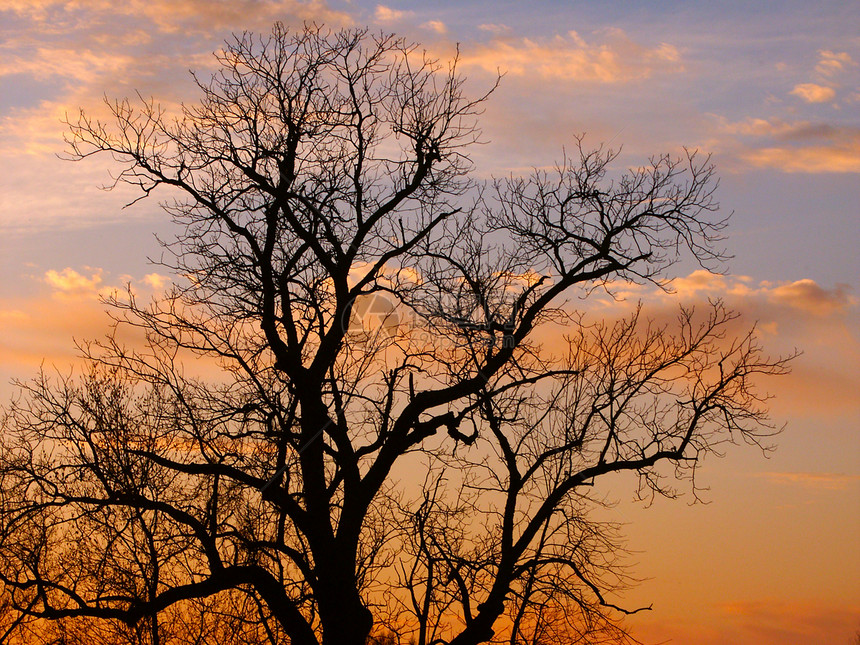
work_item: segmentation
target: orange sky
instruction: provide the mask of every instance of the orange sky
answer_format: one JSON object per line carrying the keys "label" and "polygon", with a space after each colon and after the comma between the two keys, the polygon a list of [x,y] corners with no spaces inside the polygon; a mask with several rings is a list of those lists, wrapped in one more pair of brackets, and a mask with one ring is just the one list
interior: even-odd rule
{"label": "orange sky", "polygon": [[170,104],[193,93],[186,69],[211,70],[210,53],[230,31],[266,30],[276,18],[295,24],[309,18],[337,25],[366,24],[403,33],[443,56],[460,43],[462,67],[476,92],[487,87],[498,68],[506,74],[482,121],[487,144],[475,150],[476,175],[488,178],[554,162],[575,133],[586,132],[591,143],[625,144],[622,163],[641,163],[651,153],[678,150],[682,144],[712,152],[723,181],[719,196],[726,210],[735,212],[727,246],[736,256],[726,277],[681,266],[673,297],[642,288],[628,290],[625,302],[595,301],[588,308],[614,317],[640,299],[654,316],[677,304],[722,297],[758,324],[767,347],[775,354],[803,349],[792,375],[769,384],[774,420],[787,426],[769,460],[748,447],[729,447],[725,459],[707,461],[698,480],[706,504],[691,505],[692,496],[646,505],[632,501],[635,486],[620,477],[606,493],[620,502],[610,516],[625,523],[639,584],[621,600],[631,605],[653,604],[655,609],[628,622],[646,642],[670,641],[679,645],[850,644],[860,627],[860,378],[860,303],[858,299],[860,206],[860,40],[857,2],[773,3],[752,10],[739,3],[667,3],[648,8],[632,3],[485,2],[298,2],[289,0],[76,2],[56,0],[8,0],[0,5],[0,358],[0,398],[11,396],[10,378],[29,376],[43,362],[65,371],[76,355],[72,340],[100,337],[108,324],[97,295],[130,283],[143,294],[156,293],[170,280],[145,261],[159,249],[149,233],[170,234],[166,218],[152,201],[121,211],[129,193],[96,189],[109,180],[105,160],[75,164],[61,161],[63,115],[82,106],[97,109],[100,96],[130,94],[137,88]]}

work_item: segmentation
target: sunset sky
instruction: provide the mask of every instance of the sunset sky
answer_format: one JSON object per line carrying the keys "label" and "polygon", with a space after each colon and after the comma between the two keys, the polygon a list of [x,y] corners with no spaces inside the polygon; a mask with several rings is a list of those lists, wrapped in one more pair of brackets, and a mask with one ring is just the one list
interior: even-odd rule
{"label": "sunset sky", "polygon": [[631,606],[653,604],[653,609],[628,620],[634,634],[646,641],[682,645],[850,645],[860,627],[860,151],[860,1],[805,2],[623,2],[401,2],[254,0],[1,0],[0,17],[0,400],[13,396],[10,378],[31,376],[41,363],[66,371],[76,355],[73,340],[100,337],[108,325],[97,295],[130,282],[141,293],[157,293],[170,281],[166,271],[146,262],[160,252],[153,233],[169,238],[171,229],[155,198],[120,210],[137,195],[124,189],[104,193],[98,187],[110,182],[110,159],[63,162],[63,117],[85,107],[98,115],[101,97],[152,96],[169,106],[196,96],[189,69],[205,77],[215,66],[211,54],[232,32],[269,30],[276,19],[298,27],[305,21],[392,31],[421,43],[433,55],[447,59],[459,44],[462,71],[475,95],[487,91],[498,71],[505,75],[481,117],[485,144],[472,151],[476,177],[488,178],[552,165],[582,132],[587,144],[623,146],[622,164],[642,164],[650,154],[696,148],[712,154],[722,181],[717,195],[725,213],[734,212],[727,245],[734,258],[723,276],[680,265],[673,295],[632,288],[622,303],[603,301],[590,306],[615,314],[641,299],[652,311],[720,296],[758,325],[765,345],[774,355],[802,349],[792,375],[768,384],[775,424],[787,424],[768,460],[750,446],[728,446],[725,458],[707,460],[699,476],[701,505],[688,493],[675,501],[634,502],[632,482],[620,479],[608,495],[619,503],[609,516],[625,523],[634,575],[643,581],[617,602]]}

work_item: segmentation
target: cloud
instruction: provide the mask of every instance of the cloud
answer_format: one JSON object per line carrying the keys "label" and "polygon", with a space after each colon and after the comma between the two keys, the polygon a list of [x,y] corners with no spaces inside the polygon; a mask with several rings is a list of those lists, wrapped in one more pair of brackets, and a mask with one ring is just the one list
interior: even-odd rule
{"label": "cloud", "polygon": [[772,645],[828,643],[849,645],[853,640],[860,618],[856,609],[843,603],[806,602],[765,599],[728,601],[716,606],[698,608],[700,615],[681,614],[677,612],[646,614],[632,621],[633,635],[645,642],[660,642],[703,645]]}
{"label": "cloud", "polygon": [[[129,67],[152,72],[153,61],[175,59],[180,52],[183,70],[202,53],[206,56],[236,29],[237,25],[267,33],[275,20],[300,28],[304,21],[314,21],[334,27],[351,25],[353,20],[348,14],[330,9],[323,0],[234,0],[230,2],[206,0],[129,0],[119,3],[97,0],[82,3],[72,1],[44,0],[40,2],[17,2],[0,10],[13,11],[25,20],[16,36],[0,45],[0,75],[25,74],[38,78],[57,74],[83,83],[106,73],[117,73]],[[52,22],[65,21],[60,33],[54,33]],[[175,38],[181,32],[182,40]]]}
{"label": "cloud", "polygon": [[[32,282],[29,296],[0,298],[0,382],[0,406],[12,393],[9,383],[12,378],[26,378],[44,365],[49,367],[54,365],[63,373],[80,362],[80,353],[75,344],[75,340],[89,340],[103,338],[110,329],[112,320],[105,312],[108,308],[99,297],[126,290],[120,283],[131,284],[140,302],[144,302],[162,291],[169,281],[167,277],[152,272],[138,279],[130,276],[112,277],[106,270],[94,267],[67,267],[60,270],[49,270],[40,276],[30,276],[23,278]],[[139,346],[143,342],[142,331],[125,328],[122,338],[133,346]]]}
{"label": "cloud", "polygon": [[748,152],[743,156],[750,164],[757,167],[777,169],[787,173],[860,173],[860,141],[855,140],[842,145],[809,147],[805,148],[770,147]]}
{"label": "cloud", "polygon": [[173,281],[170,277],[153,272],[145,275],[139,279],[129,275],[122,275],[113,279],[111,284],[105,284],[106,270],[96,267],[81,267],[81,272],[71,267],[67,267],[61,270],[52,269],[45,272],[40,281],[49,287],[51,296],[55,298],[59,297],[66,301],[71,298],[80,299],[90,299],[125,291],[128,284],[132,285],[136,291],[141,290],[148,295],[160,292]]}
{"label": "cloud", "polygon": [[44,80],[54,77],[85,83],[91,83],[105,76],[116,75],[141,62],[130,55],[117,53],[108,54],[104,51],[96,51],[89,49],[55,48],[41,47],[27,56],[5,56],[0,63],[0,77],[15,74],[26,74],[37,80]]}
{"label": "cloud", "polygon": [[486,23],[478,26],[480,30],[495,34],[496,35],[501,35],[506,34],[511,32],[511,28],[507,25],[503,24],[490,23]]}
{"label": "cloud", "polygon": [[91,339],[103,337],[111,321],[104,312],[104,307],[94,298],[58,298],[38,294],[26,299],[0,301],[0,325],[4,331],[0,338],[0,402],[5,402],[11,392],[8,385],[10,378],[25,378],[32,374],[42,365],[56,365],[62,372],[79,360],[79,354],[73,339]]}
{"label": "cloud", "polygon": [[816,71],[820,74],[826,76],[832,76],[850,66],[854,66],[857,64],[847,52],[835,52],[827,50],[821,50],[819,53],[819,60],[816,66]]}
{"label": "cloud", "polygon": [[268,29],[275,20],[301,25],[302,21],[316,21],[334,26],[352,24],[352,18],[346,13],[332,9],[323,0],[233,0],[229,2],[221,0],[129,0],[119,3],[102,0],[89,0],[85,3],[69,0],[11,0],[2,7],[30,20],[46,25],[58,19],[69,20],[77,16],[94,16],[108,14],[148,19],[164,33],[206,33],[233,28],[237,25]]}
{"label": "cloud", "polygon": [[723,151],[732,154],[754,167],[771,168],[788,173],[860,173],[860,127],[822,122],[772,120],[757,118],[749,118],[743,121],[729,122],[721,119],[720,130],[733,137],[722,142]]}
{"label": "cloud", "polygon": [[[119,208],[139,195],[121,186],[111,195],[98,194],[97,187],[111,181],[106,169],[107,159],[73,165],[56,159],[66,148],[62,137],[69,131],[62,121],[68,117],[75,119],[79,107],[84,106],[91,117],[112,121],[99,97],[133,96],[137,89],[145,96],[154,96],[171,112],[181,100],[196,93],[188,68],[205,73],[215,65],[212,53],[237,26],[268,33],[276,19],[299,28],[304,20],[317,20],[333,27],[352,23],[348,14],[332,10],[323,0],[301,2],[294,0],[146,0],[130,0],[118,3],[101,0],[13,0],[0,6],[0,20],[10,19],[14,35],[0,43],[0,75],[3,81],[3,107],[0,111],[0,173],[7,181],[0,195],[0,222],[6,231],[87,225],[119,218]],[[155,211],[154,204],[123,213],[134,218]]]}
{"label": "cloud", "polygon": [[756,473],[752,476],[764,479],[773,484],[780,485],[797,485],[810,488],[829,490],[844,490],[860,483],[860,475],[853,475],[837,473],[784,472],[766,472],[764,473]]}
{"label": "cloud", "polygon": [[431,20],[423,24],[422,27],[434,31],[439,34],[443,35],[447,33],[447,27],[443,22],[435,20]]}
{"label": "cloud", "polygon": [[621,30],[613,29],[608,31],[606,41],[601,43],[588,43],[576,32],[570,31],[566,37],[559,36],[547,41],[524,39],[513,41],[499,39],[464,52],[461,62],[464,66],[473,66],[494,73],[498,70],[514,76],[536,75],[545,79],[573,80],[600,83],[619,83],[648,78],[659,70],[677,71],[682,69],[679,50],[671,44],[663,43],[650,49],[633,41]]}
{"label": "cloud", "polygon": [[2,10],[16,13],[18,15],[36,19],[45,17],[47,9],[58,8],[63,4],[65,0],[6,0],[3,4]]}
{"label": "cloud", "polygon": [[722,121],[721,126],[722,131],[730,134],[761,138],[770,138],[778,141],[795,143],[799,144],[825,142],[837,142],[841,140],[852,139],[860,137],[860,128],[853,126],[841,125],[825,122],[814,122],[806,120],[794,121],[786,121],[778,119],[749,118],[743,121],[735,122]]}
{"label": "cloud", "polygon": [[745,334],[754,323],[766,353],[773,356],[788,355],[799,349],[804,353],[793,362],[791,375],[764,382],[765,389],[775,396],[774,417],[778,423],[788,418],[837,418],[858,413],[857,393],[860,389],[860,374],[856,369],[860,356],[860,340],[856,332],[860,325],[860,302],[847,285],[824,286],[810,279],[780,282],[758,281],[749,276],[716,275],[701,269],[671,281],[672,293],[641,285],[620,285],[612,291],[625,298],[622,302],[607,297],[585,302],[586,314],[611,321],[628,314],[637,303],[642,302],[644,315],[658,323],[671,325],[677,314],[679,304],[705,311],[710,300],[721,299],[731,309],[741,314],[728,331],[729,335]]}
{"label": "cloud", "polygon": [[736,634],[738,639],[730,638],[723,642],[754,642],[760,645],[795,643],[838,643],[849,640],[857,627],[858,613],[846,607],[830,606],[819,603],[769,601],[743,601],[728,603],[720,607],[727,624],[727,632]]}
{"label": "cloud", "polygon": [[826,316],[839,311],[844,311],[853,301],[848,292],[849,288],[847,285],[838,285],[833,289],[825,289],[810,279],[804,279],[777,286],[769,290],[769,296],[773,301],[786,303],[793,307],[821,316]]}
{"label": "cloud", "polygon": [[332,26],[351,24],[352,20],[348,14],[331,9],[326,2],[315,0],[303,2],[295,0],[236,0],[216,2],[209,0],[185,0],[179,3],[172,0],[134,0],[132,4],[134,13],[145,15],[167,32],[181,32],[187,30],[189,26],[201,29],[233,29],[237,25],[248,25],[249,23],[268,30],[274,20],[280,20],[288,24],[304,21],[316,21]]}
{"label": "cloud", "polygon": [[670,286],[676,295],[683,297],[687,297],[702,293],[721,292],[725,292],[727,288],[728,277],[722,275],[712,273],[706,270],[695,270],[689,275],[676,278],[671,282]]}
{"label": "cloud", "polygon": [[860,135],[860,129],[847,126],[841,126],[823,122],[812,122],[807,120],[797,121],[786,121],[779,119],[749,118],[743,121],[735,122],[722,121],[720,126],[723,131],[730,134],[760,137],[770,137],[776,140],[798,142],[829,141],[853,137]]}
{"label": "cloud", "polygon": [[376,6],[374,15],[376,20],[379,22],[387,23],[399,21],[413,13],[411,12],[396,10],[381,4]]}
{"label": "cloud", "polygon": [[151,273],[143,276],[142,282],[155,291],[161,291],[166,285],[170,284],[171,280],[169,277],[161,275],[157,273]]}
{"label": "cloud", "polygon": [[783,305],[816,316],[829,316],[843,312],[849,308],[857,305],[857,299],[852,296],[848,285],[840,284],[830,289],[825,288],[808,278],[790,282],[773,283],[768,281],[762,281],[756,284],[750,276],[729,276],[717,274],[699,269],[686,276],[676,278],[669,285],[674,292],[670,297],[674,299],[682,299],[709,297],[733,297],[749,299],[756,299],[772,304]]}
{"label": "cloud", "polygon": [[791,94],[798,96],[809,103],[819,103],[831,101],[835,96],[835,89],[813,83],[797,84],[791,92]]}
{"label": "cloud", "polygon": [[45,273],[44,279],[46,283],[54,289],[61,292],[72,292],[76,293],[87,292],[95,292],[102,281],[102,269],[93,269],[89,276],[84,276],[68,266],[61,271],[50,270]]}

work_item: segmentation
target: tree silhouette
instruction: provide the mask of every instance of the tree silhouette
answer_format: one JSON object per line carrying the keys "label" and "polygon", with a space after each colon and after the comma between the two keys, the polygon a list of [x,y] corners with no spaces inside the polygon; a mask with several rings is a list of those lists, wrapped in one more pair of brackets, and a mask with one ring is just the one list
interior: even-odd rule
{"label": "tree silhouette", "polygon": [[[703,312],[681,309],[674,324],[657,324],[638,311],[622,321],[588,323],[565,302],[626,281],[661,284],[684,253],[709,267],[723,260],[714,170],[705,156],[653,157],[643,168],[614,173],[615,152],[581,146],[553,170],[481,184],[470,180],[469,146],[479,140],[477,120],[487,95],[468,99],[455,61],[445,67],[397,37],[310,27],[292,34],[278,24],[269,37],[238,36],[217,56],[222,68],[208,81],[197,80],[202,97],[173,116],[153,102],[109,101],[110,125],[82,115],[69,128],[74,159],[107,153],[122,167],[116,181],[137,186],[145,197],[161,189],[173,200],[164,206],[182,232],[165,249],[177,283],[163,299],[141,304],[131,292],[108,299],[121,329],[142,330],[147,343],[127,348],[116,335],[82,347],[90,368],[79,379],[39,377],[25,384],[3,419],[0,577],[17,612],[26,617],[65,621],[93,618],[137,630],[140,643],[173,642],[169,626],[199,619],[199,643],[249,640],[243,620],[270,643],[345,645],[388,641],[427,644],[590,642],[622,636],[613,619],[627,611],[612,600],[626,579],[613,527],[589,519],[601,478],[625,471],[639,474],[640,492],[671,493],[671,477],[691,477],[699,459],[727,440],[757,441],[771,430],[752,378],[786,371],[786,361],[763,358],[753,332],[731,335],[736,316],[717,301]],[[206,623],[216,614],[231,618],[234,631],[206,637]],[[189,376],[194,364],[216,377]]]}

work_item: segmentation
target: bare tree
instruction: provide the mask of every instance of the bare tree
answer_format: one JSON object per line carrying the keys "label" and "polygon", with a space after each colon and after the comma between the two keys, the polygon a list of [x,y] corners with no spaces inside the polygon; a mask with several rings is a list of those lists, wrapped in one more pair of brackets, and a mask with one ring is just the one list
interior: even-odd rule
{"label": "bare tree", "polygon": [[[477,119],[486,96],[468,99],[454,61],[445,67],[396,37],[309,27],[294,34],[277,25],[270,37],[239,36],[218,55],[222,70],[198,86],[203,96],[174,118],[153,102],[111,101],[112,125],[81,116],[71,127],[70,145],[75,160],[106,153],[122,166],[116,181],[138,186],[144,196],[163,188],[173,200],[164,207],[182,231],[165,249],[178,280],[169,295],[148,305],[130,293],[110,299],[120,327],[144,331],[146,346],[126,348],[116,335],[82,348],[91,370],[78,379],[40,377],[26,384],[3,418],[0,577],[20,615],[55,620],[98,618],[146,632],[140,642],[159,643],[166,626],[199,614],[203,634],[212,601],[235,621],[250,621],[273,643],[346,645],[377,641],[454,644],[580,642],[622,637],[613,620],[626,612],[612,598],[627,582],[613,528],[589,519],[604,477],[626,471],[639,474],[640,492],[672,493],[670,482],[693,474],[698,460],[728,440],[758,441],[771,430],[753,378],[786,371],[785,361],[764,358],[752,332],[733,337],[735,315],[716,301],[704,312],[681,310],[674,324],[657,324],[639,312],[622,321],[588,323],[568,302],[625,281],[664,284],[670,266],[685,254],[710,267],[723,260],[714,170],[705,156],[654,157],[642,169],[612,172],[613,151],[578,148],[554,170],[479,186],[469,179],[468,146],[478,141]],[[210,379],[188,376],[189,358],[220,373]]]}

